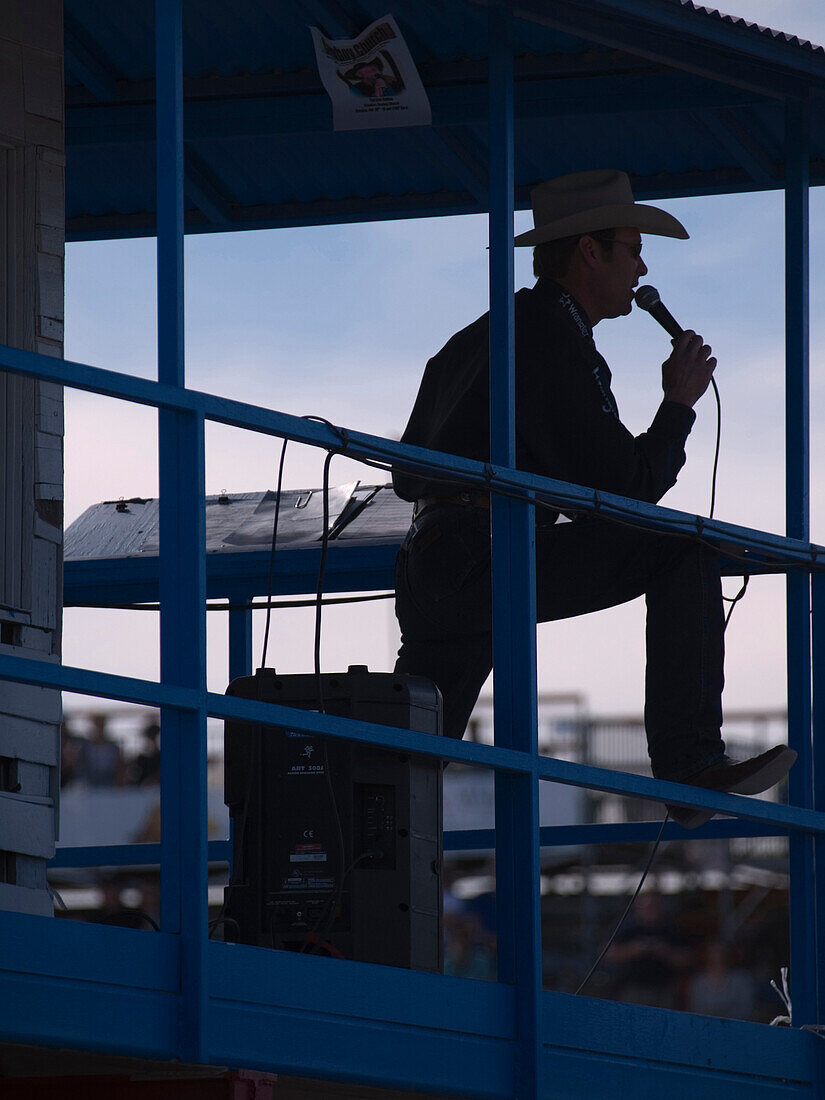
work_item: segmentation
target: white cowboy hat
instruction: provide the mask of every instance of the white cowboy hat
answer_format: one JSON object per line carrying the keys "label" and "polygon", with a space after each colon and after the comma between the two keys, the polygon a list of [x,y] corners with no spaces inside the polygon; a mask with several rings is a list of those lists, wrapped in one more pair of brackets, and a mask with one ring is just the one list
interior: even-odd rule
{"label": "white cowboy hat", "polygon": [[515,246],[530,246],[567,237],[626,226],[647,233],[685,239],[690,236],[679,221],[663,209],[635,203],[629,179],[625,172],[613,170],[592,170],[561,176],[542,183],[532,189],[531,196],[535,228],[515,237]]}

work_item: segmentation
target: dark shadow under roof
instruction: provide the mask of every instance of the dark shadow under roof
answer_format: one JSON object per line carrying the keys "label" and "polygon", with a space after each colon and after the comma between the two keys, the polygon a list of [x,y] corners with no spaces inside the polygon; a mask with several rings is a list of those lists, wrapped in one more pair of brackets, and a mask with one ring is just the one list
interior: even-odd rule
{"label": "dark shadow under roof", "polygon": [[[187,231],[218,231],[482,211],[487,210],[487,8],[478,0],[399,0],[391,9],[419,67],[432,106],[433,126],[334,133],[331,106],[317,74],[309,25],[318,25],[333,37],[350,37],[387,12],[386,0],[281,0],[276,4],[255,0],[194,0],[184,4],[185,183]],[[626,168],[641,199],[768,189],[783,185],[784,111],[788,99],[811,95],[816,103],[825,100],[825,50],[800,40],[681,0],[515,0],[516,205],[528,206],[529,189],[537,180],[568,171],[607,166]],[[150,235],[155,231],[154,40],[151,6],[139,0],[65,0],[68,240]],[[811,183],[825,182],[825,115],[813,112]]]}

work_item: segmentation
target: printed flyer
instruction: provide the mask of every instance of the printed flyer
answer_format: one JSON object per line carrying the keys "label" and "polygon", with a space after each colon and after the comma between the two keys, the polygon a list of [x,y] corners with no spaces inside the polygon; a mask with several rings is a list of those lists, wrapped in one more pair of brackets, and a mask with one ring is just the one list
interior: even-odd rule
{"label": "printed flyer", "polygon": [[392,15],[387,15],[375,21],[356,38],[348,40],[326,38],[317,27],[310,27],[313,39],[320,78],[332,101],[334,130],[345,130],[403,126],[431,125],[431,109],[427,95],[408,48]]}

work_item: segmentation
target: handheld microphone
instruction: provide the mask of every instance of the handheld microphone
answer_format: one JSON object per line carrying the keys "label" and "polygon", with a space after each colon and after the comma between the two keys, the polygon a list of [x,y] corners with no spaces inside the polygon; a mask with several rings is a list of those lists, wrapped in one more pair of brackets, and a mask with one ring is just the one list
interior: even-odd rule
{"label": "handheld microphone", "polygon": [[[634,298],[636,305],[650,314],[668,333],[674,342],[684,331],[661,301],[658,290],[654,287],[649,285],[639,286],[635,293]],[[714,516],[716,492],[716,484],[721,434],[721,404],[718,388],[715,380],[712,376],[710,380],[716,401],[717,409],[717,427],[715,451],[711,485],[710,518]]]}
{"label": "handheld microphone", "polygon": [[650,313],[653,318],[666,330],[674,341],[684,332],[682,328],[670,313],[660,299],[659,293],[655,287],[649,285],[639,286],[635,293],[634,299],[637,306]]}

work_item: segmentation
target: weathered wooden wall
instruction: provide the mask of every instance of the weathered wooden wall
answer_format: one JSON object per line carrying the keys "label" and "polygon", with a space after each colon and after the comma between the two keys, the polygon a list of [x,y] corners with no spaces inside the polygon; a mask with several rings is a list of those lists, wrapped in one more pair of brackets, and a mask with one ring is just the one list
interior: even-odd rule
{"label": "weathered wooden wall", "polygon": [[[0,0],[0,275],[0,342],[58,357],[63,355],[64,157],[63,118],[63,13],[61,0]],[[9,375],[0,377],[0,652],[53,661],[59,660],[61,620],[63,461],[63,396],[61,387]],[[60,700],[58,692],[0,682],[0,908],[50,914],[53,906],[46,888],[46,859],[53,853],[59,784]]]}

